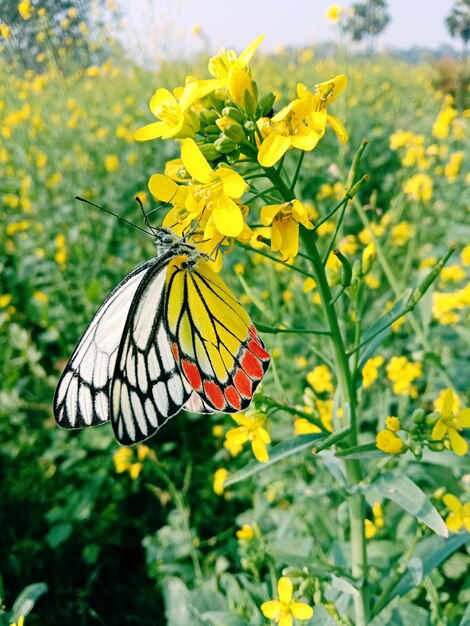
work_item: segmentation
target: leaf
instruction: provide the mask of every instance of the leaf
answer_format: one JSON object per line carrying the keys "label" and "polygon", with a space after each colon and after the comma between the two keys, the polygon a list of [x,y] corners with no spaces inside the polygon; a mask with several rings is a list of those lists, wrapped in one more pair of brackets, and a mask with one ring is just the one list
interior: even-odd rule
{"label": "leaf", "polygon": [[[382,342],[390,332],[391,326],[397,317],[407,312],[407,304],[413,289],[407,289],[403,295],[397,300],[389,311],[370,326],[366,330],[363,334],[362,338],[362,342],[366,341],[370,338],[373,337],[364,347],[359,364],[359,370],[361,370],[365,363],[374,353],[376,349]],[[379,333],[375,337],[375,333]]]}
{"label": "leaf", "polygon": [[355,487],[351,491],[358,491],[361,493],[369,493],[374,498],[378,500],[385,498],[392,500],[412,515],[420,520],[440,536],[448,537],[448,530],[442,518],[425,494],[413,481],[406,476],[390,472],[384,474],[372,483]]}
{"label": "leaf", "polygon": [[322,605],[315,605],[313,617],[307,622],[301,622],[305,626],[337,626],[338,622],[329,614],[326,608]]}
{"label": "leaf", "polygon": [[36,583],[29,585],[23,589],[17,597],[13,605],[10,617],[11,622],[17,623],[21,616],[26,617],[30,612],[39,598],[48,591],[48,587],[46,583],[40,582],[42,583]]}
{"label": "leaf", "polygon": [[[423,565],[423,577],[427,576],[437,567],[462,546],[470,541],[470,533],[467,532],[453,535],[446,539],[436,536],[427,537],[419,542],[412,556],[421,558]],[[415,586],[411,575],[408,571],[403,577],[395,588],[390,598],[398,596],[403,596]]]}
{"label": "leaf", "polygon": [[248,621],[244,618],[233,614],[226,611],[209,611],[202,614],[201,617],[204,621],[204,622],[213,626],[248,626]]}
{"label": "leaf", "polygon": [[49,545],[52,549],[55,549],[67,540],[71,536],[73,529],[73,525],[69,522],[64,522],[52,526],[46,536],[46,540]]}
{"label": "leaf", "polygon": [[224,487],[235,484],[259,472],[283,459],[287,458],[296,454],[304,451],[311,447],[313,443],[326,439],[325,434],[321,433],[314,433],[316,434],[300,435],[282,442],[273,447],[269,452],[269,460],[265,463],[260,463],[256,461],[251,462],[228,478],[224,483]]}
{"label": "leaf", "polygon": [[358,596],[359,593],[357,588],[353,585],[351,581],[343,577],[339,577],[333,574],[332,573],[331,580],[331,585],[336,589],[341,592],[354,596]]}
{"label": "leaf", "polygon": [[304,551],[303,554],[283,549],[269,542],[265,547],[265,552],[278,562],[290,566],[302,569],[307,567],[311,574],[317,577],[323,578],[330,575],[334,568],[325,563],[320,563],[310,556]]}

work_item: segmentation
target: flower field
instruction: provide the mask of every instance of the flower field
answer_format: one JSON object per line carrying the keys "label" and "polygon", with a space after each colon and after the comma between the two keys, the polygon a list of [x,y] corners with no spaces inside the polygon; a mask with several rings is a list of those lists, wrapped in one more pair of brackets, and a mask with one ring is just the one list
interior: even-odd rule
{"label": "flower field", "polygon": [[[0,354],[0,624],[148,624],[234,626],[367,624],[464,625],[470,622],[470,465],[468,447],[470,420],[470,244],[468,152],[470,111],[467,91],[448,88],[434,65],[407,65],[388,56],[324,58],[315,48],[263,53],[263,40],[240,41],[240,49],[164,64],[153,73],[112,51],[94,64],[68,70],[69,49],[45,47],[39,69],[25,68],[8,46],[8,32],[0,30],[4,41],[0,54]],[[144,427],[126,433],[136,446],[119,446],[110,425],[78,430],[58,428],[53,412],[54,389],[78,340],[107,294],[138,265],[156,255],[153,235],[132,227],[125,220],[145,230],[164,225],[195,246],[200,281],[222,279],[250,316],[272,361],[267,372],[255,369],[268,362],[259,342],[256,365],[237,354],[240,338],[227,357],[204,341],[203,316],[216,320],[220,306],[201,292],[208,312],[186,291],[194,363],[202,363],[194,337],[200,337],[211,365],[211,385],[233,366],[233,381],[251,367],[250,407],[239,413],[244,391],[234,381],[235,401],[221,382],[226,412],[220,412],[215,387],[199,387],[208,414],[181,410],[151,439]],[[241,332],[225,311],[213,334],[221,341],[223,321],[234,338]],[[174,331],[179,347],[186,345],[183,324]],[[74,199],[78,195],[123,219]]]}

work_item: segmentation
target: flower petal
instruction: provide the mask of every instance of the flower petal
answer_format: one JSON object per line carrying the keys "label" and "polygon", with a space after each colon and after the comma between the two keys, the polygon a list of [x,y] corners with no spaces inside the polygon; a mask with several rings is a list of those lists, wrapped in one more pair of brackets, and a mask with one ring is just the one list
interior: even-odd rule
{"label": "flower petal", "polygon": [[216,176],[219,177],[222,182],[224,193],[233,198],[240,198],[247,189],[247,185],[244,179],[235,171],[229,168],[223,167],[219,167],[215,172]]}
{"label": "flower petal", "polygon": [[432,432],[431,436],[433,440],[442,440],[448,430],[447,427],[442,419],[443,418],[439,418],[432,431]]}
{"label": "flower petal", "polygon": [[210,179],[213,170],[205,158],[194,140],[190,138],[188,138],[183,141],[181,152],[181,156],[184,166],[192,178],[202,183],[207,183]]}
{"label": "flower petal", "polygon": [[261,210],[261,221],[264,226],[269,226],[272,222],[274,218],[277,214],[281,210],[283,205],[265,205]]}
{"label": "flower petal", "polygon": [[293,586],[291,580],[284,576],[279,579],[278,584],[278,594],[280,602],[288,605],[292,602]]}
{"label": "flower petal", "polygon": [[277,600],[272,600],[263,603],[260,608],[264,616],[269,619],[278,619],[280,614],[281,606],[280,602]]}
{"label": "flower petal", "polygon": [[176,99],[174,95],[168,90],[163,88],[159,88],[152,97],[150,101],[150,109],[154,115],[158,116],[159,111],[163,106],[170,107],[176,107],[178,104]]}
{"label": "flower petal", "polygon": [[454,513],[451,513],[446,519],[445,521],[446,525],[449,529],[450,530],[454,532],[458,532],[462,526],[462,518],[458,515]]}
{"label": "flower petal", "polygon": [[260,608],[264,616],[269,619],[278,619],[280,612],[281,606],[279,600],[272,600],[263,603]]}
{"label": "flower petal", "polygon": [[134,135],[134,139],[138,141],[144,141],[159,138],[164,134],[167,127],[163,122],[156,122],[147,125],[135,131]]}
{"label": "flower petal", "polygon": [[346,143],[349,139],[348,134],[342,122],[336,116],[328,115],[327,120],[335,132],[339,139],[342,144]]}
{"label": "flower petal", "polygon": [[217,229],[220,233],[229,237],[237,237],[241,232],[243,228],[243,217],[239,206],[232,201],[229,197],[224,194],[220,194],[217,199],[213,212],[214,223]]}
{"label": "flower petal", "polygon": [[305,151],[309,151],[314,149],[318,143],[321,137],[318,133],[304,125],[305,124],[300,124],[297,129],[295,134],[291,137],[292,146]]}
{"label": "flower petal", "polygon": [[271,231],[271,250],[275,252],[279,251],[282,246],[282,232],[280,224],[281,223],[277,221],[273,223]]}
{"label": "flower petal", "polygon": [[279,622],[279,626],[291,626],[293,625],[293,621],[292,614],[290,613],[283,613],[280,618]]}
{"label": "flower petal", "polygon": [[272,132],[262,143],[258,154],[258,162],[264,167],[271,167],[279,161],[291,145],[291,138],[283,136],[276,132]]}
{"label": "flower petal", "polygon": [[263,34],[256,38],[253,42],[249,44],[246,48],[240,55],[238,58],[237,65],[239,67],[245,67],[250,61],[257,48],[258,48],[263,39],[265,35]]}
{"label": "flower petal", "polygon": [[269,459],[269,455],[265,444],[258,438],[254,438],[252,441],[252,447],[253,453],[255,457],[258,461],[262,463],[266,463]]}
{"label": "flower petal", "polygon": [[462,505],[458,498],[454,495],[448,493],[443,496],[443,501],[445,505],[451,512],[456,513],[460,513],[462,509]]}
{"label": "flower petal", "polygon": [[282,254],[289,258],[297,256],[299,245],[299,227],[298,223],[294,221],[290,221],[282,225],[282,245],[280,249]]}
{"label": "flower petal", "polygon": [[269,433],[263,428],[258,428],[256,432],[256,434],[260,439],[262,442],[267,444],[271,443],[271,439]]}
{"label": "flower petal", "polygon": [[194,101],[200,97],[200,88],[197,80],[191,79],[187,81],[183,91],[180,97],[179,106],[182,112],[186,111],[191,105]]}
{"label": "flower petal", "polygon": [[457,418],[459,423],[462,428],[470,428],[470,408],[467,408],[460,410],[457,415]]}
{"label": "flower petal", "polygon": [[155,174],[151,176],[148,184],[148,188],[154,197],[163,202],[172,202],[178,191],[179,185],[167,176],[160,174]]}
{"label": "flower petal", "polygon": [[451,446],[453,450],[457,455],[461,456],[465,455],[468,450],[468,445],[465,439],[453,428],[448,429]]}
{"label": "flower petal", "polygon": [[451,388],[447,388],[445,391],[442,406],[441,413],[446,416],[449,416],[452,412],[454,404],[454,393]]}
{"label": "flower petal", "polygon": [[310,619],[313,615],[313,608],[308,605],[304,603],[295,602],[291,604],[291,610],[294,617],[301,620],[306,620]]}
{"label": "flower petal", "polygon": [[332,79],[316,85],[317,89],[322,93],[322,97],[328,97],[328,103],[331,103],[345,88],[347,84],[348,80],[346,75],[341,74],[336,76]]}

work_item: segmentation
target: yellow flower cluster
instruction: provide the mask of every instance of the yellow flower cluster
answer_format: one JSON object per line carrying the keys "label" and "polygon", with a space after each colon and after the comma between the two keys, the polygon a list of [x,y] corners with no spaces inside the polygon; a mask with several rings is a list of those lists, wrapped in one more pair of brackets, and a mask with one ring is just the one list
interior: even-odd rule
{"label": "yellow flower cluster", "polygon": [[434,318],[440,323],[444,325],[454,325],[460,322],[462,311],[470,306],[470,282],[466,286],[453,292],[442,292],[434,291],[432,297],[432,313]]}
{"label": "yellow flower cluster", "polygon": [[240,413],[231,416],[240,427],[231,429],[226,434],[227,446],[230,450],[234,448],[237,449],[245,443],[249,441],[251,445],[254,456],[260,462],[266,462],[270,459],[266,445],[270,443],[271,439],[269,434],[265,427],[267,419],[266,415],[255,412],[254,409],[248,409],[244,414]]}
{"label": "yellow flower cluster", "polygon": [[139,444],[135,450],[128,447],[122,447],[114,453],[113,458],[116,472],[121,473],[128,472],[131,478],[135,480],[138,478],[143,468],[143,461],[149,457],[155,457],[153,452],[147,445]]}
{"label": "yellow flower cluster", "polygon": [[[329,106],[346,87],[347,79],[343,74],[317,85],[313,91],[299,82],[297,88],[297,98],[272,117],[271,110],[276,98],[271,92],[259,98],[257,85],[252,76],[249,64],[264,36],[259,36],[239,56],[232,50],[222,50],[210,59],[208,67],[211,79],[199,80],[191,76],[187,77],[185,85],[170,91],[158,88],[150,102],[150,109],[158,120],[137,130],[134,136],[139,141],[154,139],[182,139],[181,158],[168,163],[164,174],[155,174],[150,179],[149,188],[154,198],[172,206],[163,223],[181,235],[189,231],[192,225],[197,224],[190,237],[203,252],[216,259],[216,270],[221,266],[221,247],[235,238],[246,244],[257,237],[247,224],[248,207],[243,204],[243,195],[251,189],[248,181],[234,168],[253,164],[269,178],[271,168],[291,149],[312,151],[331,126],[343,143],[348,140],[342,121],[328,112]],[[260,210],[264,236],[270,240],[271,249],[287,259],[298,255],[299,225],[312,230],[309,211],[298,199],[265,206]]]}
{"label": "yellow flower cluster", "polygon": [[375,502],[372,507],[373,520],[365,518],[365,535],[366,539],[371,539],[375,537],[378,533],[380,529],[384,527],[384,513],[380,502]]}
{"label": "yellow flower cluster", "polygon": [[323,364],[315,367],[307,376],[307,381],[316,393],[321,394],[325,392],[330,392],[334,391],[333,380],[332,374],[328,366]]}
{"label": "yellow flower cluster", "polygon": [[367,361],[364,365],[362,370],[363,386],[364,388],[368,388],[370,386],[378,379],[380,366],[382,366],[384,362],[384,358],[381,356],[377,356],[369,359]]}
{"label": "yellow flower cluster", "polygon": [[460,435],[460,431],[464,428],[470,428],[470,408],[460,409],[460,403],[458,398],[454,393],[452,389],[448,388],[438,400],[436,404],[439,414],[439,418],[432,431],[432,439],[438,441],[447,441],[450,448],[459,456],[464,455],[468,450],[468,445],[465,439]]}
{"label": "yellow flower cluster", "polygon": [[417,396],[417,389],[412,383],[422,376],[422,363],[409,361],[405,356],[393,356],[386,366],[387,377],[392,382],[394,393],[398,395],[406,395],[416,399]]}

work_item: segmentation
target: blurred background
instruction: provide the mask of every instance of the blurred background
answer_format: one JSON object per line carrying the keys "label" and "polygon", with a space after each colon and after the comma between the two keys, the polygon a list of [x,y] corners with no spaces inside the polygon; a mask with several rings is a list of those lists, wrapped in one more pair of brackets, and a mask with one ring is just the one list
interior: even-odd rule
{"label": "blurred background", "polygon": [[[414,192],[429,211],[419,224],[433,232],[431,245],[417,247],[420,262],[443,253],[444,237],[463,242],[469,233],[444,210],[464,211],[469,178],[461,164],[468,145],[465,121],[470,115],[467,46],[470,36],[470,3],[466,0],[374,0],[338,5],[322,0],[212,2],[200,1],[8,0],[0,4],[0,438],[0,598],[9,611],[17,600],[12,621],[38,601],[26,618],[27,624],[167,624],[169,606],[182,602],[197,580],[196,560],[203,561],[209,585],[199,597],[219,591],[221,603],[244,606],[253,624],[266,623],[256,612],[256,592],[246,581],[260,580],[256,555],[242,554],[235,533],[246,510],[278,504],[280,512],[297,498],[268,474],[225,495],[213,482],[216,469],[241,467],[251,458],[249,449],[236,457],[222,445],[229,418],[192,416],[174,418],[144,449],[121,452],[108,426],[84,432],[66,432],[56,428],[51,409],[54,388],[73,347],[105,295],[135,266],[155,254],[152,241],[113,218],[73,200],[79,194],[140,225],[142,218],[133,198],[138,194],[147,209],[156,206],[147,189],[148,178],[179,152],[174,142],[135,143],[133,132],[153,120],[147,104],[156,88],[181,86],[188,74],[208,79],[207,60],[222,46],[241,52],[261,32],[266,36],[251,65],[261,92],[274,91],[282,105],[294,97],[297,80],[311,87],[343,71],[349,78],[348,89],[333,112],[346,120],[351,141],[342,148],[332,136],[325,139],[301,184],[305,198],[322,214],[343,192],[345,171],[364,136],[371,140],[363,165],[371,180],[360,199],[379,217],[391,207],[406,206],[405,182],[417,174],[426,176]],[[233,253],[226,263],[223,275],[257,319],[261,317],[252,300],[281,303],[294,318],[297,303],[286,275]],[[277,337],[269,344],[282,369],[302,381],[316,362],[316,356],[287,339]],[[393,245],[398,259],[408,258],[411,228],[400,226]],[[460,344],[455,353],[456,380],[468,350]],[[289,466],[291,481],[305,480],[305,469]],[[281,440],[288,428],[280,424],[274,438]],[[352,224],[350,244],[362,228]],[[302,403],[302,392],[292,389],[293,400]],[[445,320],[445,333],[460,319]],[[209,624],[189,616],[187,624]],[[243,576],[229,573],[242,567]]]}

